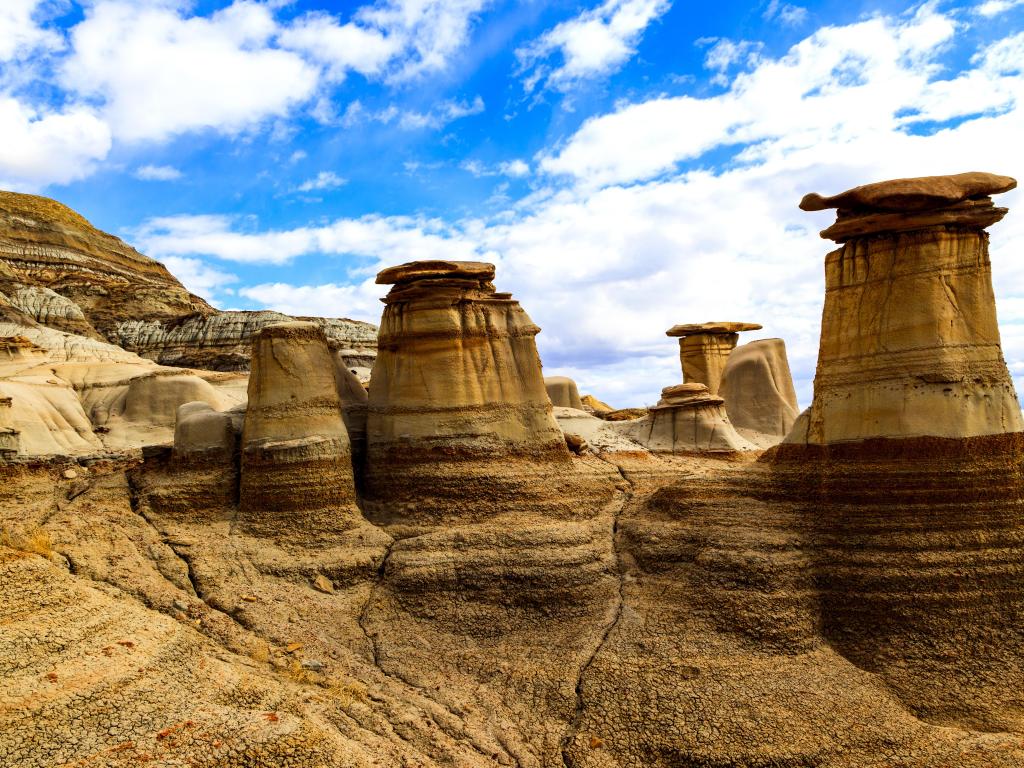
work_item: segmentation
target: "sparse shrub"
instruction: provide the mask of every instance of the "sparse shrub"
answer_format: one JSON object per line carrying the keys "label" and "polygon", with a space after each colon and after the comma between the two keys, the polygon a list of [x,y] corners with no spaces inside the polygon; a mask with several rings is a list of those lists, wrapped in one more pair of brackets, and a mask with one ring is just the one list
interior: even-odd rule
{"label": "sparse shrub", "polygon": [[5,526],[0,533],[0,545],[25,552],[37,554],[48,558],[52,552],[52,542],[49,532],[39,526],[34,527],[22,532],[9,530]]}

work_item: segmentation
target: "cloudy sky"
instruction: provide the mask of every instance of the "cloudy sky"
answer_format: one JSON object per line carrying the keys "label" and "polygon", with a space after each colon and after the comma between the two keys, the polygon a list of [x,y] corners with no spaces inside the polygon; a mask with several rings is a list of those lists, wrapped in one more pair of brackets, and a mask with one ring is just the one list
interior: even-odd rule
{"label": "cloudy sky", "polygon": [[[806,191],[829,193],[884,178],[983,170],[1024,177],[1024,1],[974,0],[913,5],[885,0],[697,3],[669,0],[384,0],[364,3],[321,0],[1,0],[0,5],[0,187],[54,196],[169,266],[188,287],[220,306],[379,320],[381,289],[372,278],[384,266],[427,257],[496,261],[499,290],[511,290],[543,330],[538,339],[546,373],[573,375],[586,390],[619,407],[654,402],[661,387],[680,381],[676,342],[663,334],[672,324],[710,320],[755,321],[787,343],[802,405],[809,403],[820,321],[828,213],[804,214],[795,205]],[[1000,200],[1016,210],[992,229],[993,267],[1007,361],[1024,385],[1024,199],[1015,191]]]}

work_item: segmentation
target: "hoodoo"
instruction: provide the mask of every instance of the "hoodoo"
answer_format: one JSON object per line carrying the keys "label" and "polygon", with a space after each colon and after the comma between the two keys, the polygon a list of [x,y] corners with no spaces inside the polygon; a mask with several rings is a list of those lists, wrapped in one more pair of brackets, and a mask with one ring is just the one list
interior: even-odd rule
{"label": "hoodoo", "polygon": [[737,322],[707,322],[709,323],[676,325],[666,331],[666,335],[679,338],[680,350],[680,359],[685,383],[698,383],[707,385],[709,394],[717,396],[723,372],[730,354],[737,344],[740,332],[761,329],[760,324]]}
{"label": "hoodoo", "polygon": [[242,445],[239,528],[253,534],[273,536],[283,531],[308,536],[346,530],[359,522],[349,440],[338,392],[335,363],[322,328],[313,323],[296,321],[267,326],[255,336]]}
{"label": "hoodoo", "polygon": [[555,377],[545,377],[544,382],[549,398],[554,406],[572,408],[579,410],[583,410],[583,404],[576,383],[572,378],[557,376]]}
{"label": "hoodoo", "polygon": [[826,444],[880,437],[932,436],[962,438],[1024,430],[1020,406],[1001,351],[985,228],[1003,218],[1008,209],[995,207],[989,195],[1014,188],[1015,180],[982,172],[957,175],[896,180],[859,187],[829,198],[808,194],[800,204],[805,211],[838,208],[837,222],[820,234],[844,245],[826,256],[826,290],[813,402],[807,420],[796,427],[787,441]]}
{"label": "hoodoo", "polygon": [[753,445],[739,435],[730,423],[721,397],[711,394],[707,386],[701,383],[684,383],[662,389],[662,398],[646,417],[622,423],[620,430],[655,453],[728,453],[755,449]]}
{"label": "hoodoo", "polygon": [[516,493],[521,501],[531,494],[543,495],[554,470],[571,467],[571,457],[552,413],[534,340],[539,329],[510,294],[494,291],[494,265],[474,262],[420,261],[386,269],[377,276],[377,283],[394,285],[386,297],[369,393],[367,433],[366,491],[369,505],[400,501],[411,511],[431,497],[446,497],[451,503],[478,508],[479,494]]}
{"label": "hoodoo", "polygon": [[730,420],[736,428],[756,432],[776,443],[788,434],[798,415],[797,397],[787,356],[785,342],[778,338],[758,340],[736,347],[729,356],[722,378],[720,393],[724,399]]}

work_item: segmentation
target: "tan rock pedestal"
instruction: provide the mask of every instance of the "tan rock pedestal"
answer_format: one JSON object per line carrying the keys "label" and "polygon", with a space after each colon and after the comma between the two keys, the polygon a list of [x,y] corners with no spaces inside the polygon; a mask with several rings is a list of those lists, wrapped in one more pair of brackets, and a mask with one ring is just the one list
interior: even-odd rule
{"label": "tan rock pedestal", "polygon": [[494,265],[476,262],[426,261],[406,264],[382,271],[377,278],[379,284],[392,284],[380,326],[377,357],[369,389],[367,429],[366,491],[367,511],[385,518],[427,518],[451,512],[467,515],[479,514],[485,497],[491,510],[500,509],[502,498],[521,506],[550,504],[568,509],[573,505],[558,488],[573,464],[551,409],[533,336],[540,331],[510,294],[494,291]]}
{"label": "tan rock pedestal", "polygon": [[730,423],[722,398],[710,393],[708,387],[702,383],[686,383],[665,388],[657,405],[651,408],[648,415],[640,419],[621,423],[621,431],[654,452],[665,453],[729,453],[756,449],[753,445],[739,435]]}
{"label": "tan rock pedestal", "polygon": [[761,325],[752,323],[732,322],[708,322],[708,323],[676,325],[666,331],[666,335],[679,338],[681,363],[684,382],[706,384],[710,395],[717,395],[723,372],[730,354],[737,344],[739,332],[762,329]]}
{"label": "tan rock pedestal", "polygon": [[242,445],[239,517],[238,529],[257,535],[284,535],[314,538],[322,534],[347,530],[362,521],[356,503],[350,444],[338,391],[335,362],[322,329],[314,323],[294,321],[265,327],[255,336]]}
{"label": "tan rock pedestal", "polygon": [[987,195],[1012,189],[1016,182],[1006,177],[975,173],[956,176],[898,180],[863,186],[830,198],[808,194],[800,205],[806,210],[838,207],[838,221],[820,234],[843,245],[826,256],[826,290],[813,402],[807,418],[799,421],[786,441],[825,444],[864,439],[927,436],[962,438],[1024,430],[1020,407],[1001,350],[985,228],[1001,219],[1008,209],[995,207]]}

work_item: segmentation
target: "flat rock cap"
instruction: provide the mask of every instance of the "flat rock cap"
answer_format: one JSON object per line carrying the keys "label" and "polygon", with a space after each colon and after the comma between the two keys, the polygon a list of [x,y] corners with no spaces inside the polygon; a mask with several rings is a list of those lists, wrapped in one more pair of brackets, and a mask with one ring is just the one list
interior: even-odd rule
{"label": "flat rock cap", "polygon": [[706,384],[702,383],[691,382],[679,384],[663,388],[661,392],[663,398],[667,398],[692,395],[707,392],[708,388]]}
{"label": "flat rock cap", "polygon": [[734,333],[760,329],[764,326],[755,323],[735,322],[721,321],[723,322],[710,322],[694,324],[686,324],[676,325],[666,331],[666,335],[672,337],[682,337],[701,334],[717,334]]}
{"label": "flat rock cap", "polygon": [[817,211],[833,208],[858,211],[880,211],[893,212],[926,210],[945,207],[968,200],[977,199],[1011,190],[1017,186],[1016,180],[1010,177],[981,172],[970,172],[955,175],[909,178],[884,181],[857,187],[830,197],[824,197],[816,193],[807,194],[798,205],[804,211]]}
{"label": "flat rock cap", "polygon": [[495,278],[495,265],[491,263],[459,261],[426,260],[411,262],[388,268],[378,273],[375,284],[394,284],[423,279],[463,278],[489,282]]}

